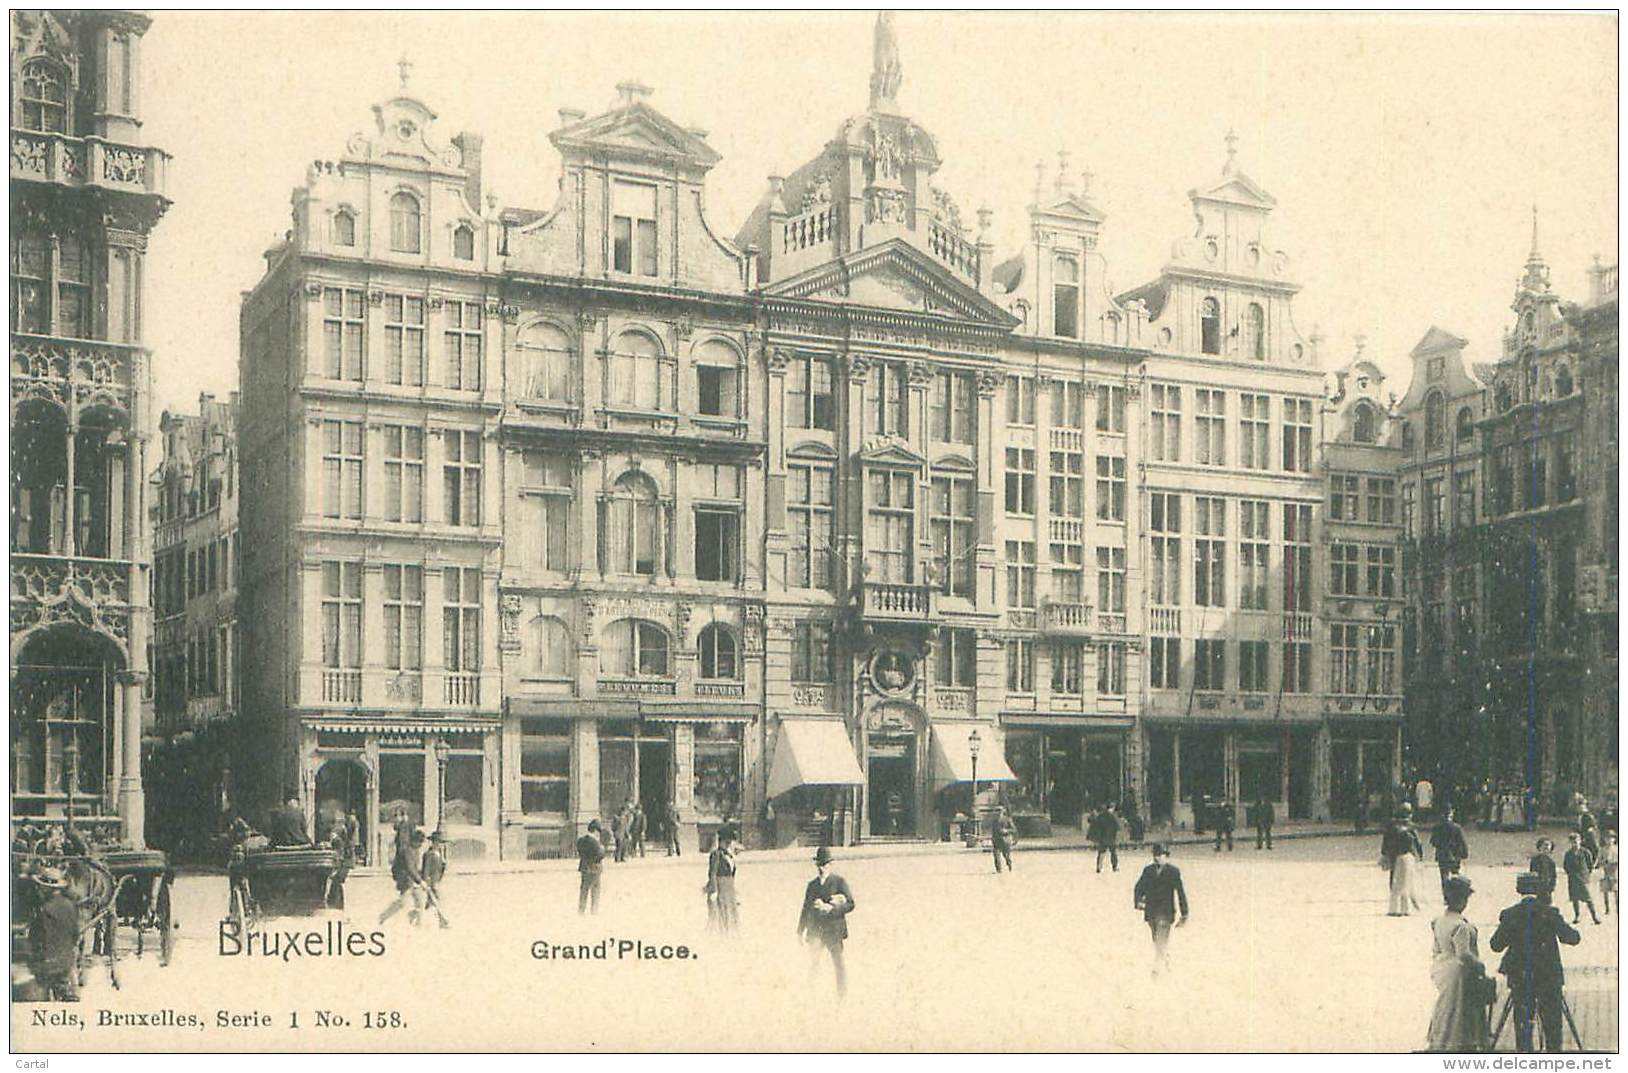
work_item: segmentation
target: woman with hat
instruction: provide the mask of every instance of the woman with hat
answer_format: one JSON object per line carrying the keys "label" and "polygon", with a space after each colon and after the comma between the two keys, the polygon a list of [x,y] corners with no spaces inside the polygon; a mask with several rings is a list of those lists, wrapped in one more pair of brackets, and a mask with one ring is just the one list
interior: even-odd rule
{"label": "woman with hat", "polygon": [[709,854],[707,891],[709,898],[709,921],[721,934],[729,934],[735,931],[738,923],[738,904],[735,885],[737,867],[734,852],[734,831],[727,825],[719,829],[717,845]]}
{"label": "woman with hat", "polygon": [[1405,802],[1397,809],[1393,820],[1382,837],[1381,864],[1388,869],[1390,878],[1388,916],[1408,916],[1413,908],[1421,908],[1413,887],[1415,870],[1422,858],[1422,844],[1411,822],[1412,806]]}
{"label": "woman with hat", "polygon": [[29,930],[29,964],[44,1001],[78,1002],[78,966],[80,914],[77,906],[68,894],[69,882],[62,870],[53,866],[41,866],[31,876],[41,892],[40,901],[31,918]]}
{"label": "woman with hat", "polygon": [[1433,1051],[1468,1051],[1481,1049],[1485,1042],[1491,979],[1487,975],[1478,953],[1478,929],[1462,916],[1474,887],[1463,875],[1450,875],[1443,884],[1447,910],[1432,923],[1433,946],[1431,976],[1438,993],[1428,1029],[1427,1049]]}

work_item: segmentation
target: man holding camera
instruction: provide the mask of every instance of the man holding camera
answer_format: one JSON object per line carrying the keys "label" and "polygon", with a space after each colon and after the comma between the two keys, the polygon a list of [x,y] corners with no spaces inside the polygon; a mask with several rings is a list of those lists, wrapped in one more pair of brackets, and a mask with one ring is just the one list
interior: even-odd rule
{"label": "man holding camera", "polygon": [[1550,904],[1548,888],[1541,877],[1530,871],[1517,876],[1516,889],[1523,899],[1502,911],[1497,928],[1489,942],[1490,950],[1504,954],[1498,971],[1505,976],[1511,993],[1518,1052],[1531,1052],[1534,1015],[1541,1023],[1547,1052],[1561,1051],[1564,976],[1558,944],[1578,945],[1581,935],[1564,921],[1558,909]]}

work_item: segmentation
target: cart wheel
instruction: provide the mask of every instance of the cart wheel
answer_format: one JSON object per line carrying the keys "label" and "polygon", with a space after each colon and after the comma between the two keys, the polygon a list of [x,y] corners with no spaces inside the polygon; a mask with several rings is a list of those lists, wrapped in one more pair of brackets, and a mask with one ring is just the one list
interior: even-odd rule
{"label": "cart wheel", "polygon": [[172,956],[177,925],[172,918],[171,889],[169,884],[165,882],[159,894],[157,910],[155,916],[159,930],[159,966],[168,966]]}

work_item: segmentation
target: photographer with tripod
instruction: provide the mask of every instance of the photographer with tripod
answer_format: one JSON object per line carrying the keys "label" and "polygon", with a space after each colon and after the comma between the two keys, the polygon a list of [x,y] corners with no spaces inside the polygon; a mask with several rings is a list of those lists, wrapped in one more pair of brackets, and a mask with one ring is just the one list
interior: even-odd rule
{"label": "photographer with tripod", "polygon": [[[1560,1052],[1562,1041],[1562,1016],[1570,1020],[1563,996],[1564,973],[1558,944],[1577,945],[1581,938],[1550,902],[1550,890],[1536,873],[1526,872],[1516,877],[1516,889],[1523,899],[1501,912],[1498,926],[1488,943],[1491,951],[1505,953],[1498,969],[1506,978],[1510,994],[1493,1034],[1494,1047],[1505,1019],[1514,1012],[1517,1050],[1525,1054],[1533,1051],[1532,1032],[1534,1017],[1541,1021],[1546,1051]],[[1574,1021],[1571,1026],[1574,1039],[1580,1045]]]}

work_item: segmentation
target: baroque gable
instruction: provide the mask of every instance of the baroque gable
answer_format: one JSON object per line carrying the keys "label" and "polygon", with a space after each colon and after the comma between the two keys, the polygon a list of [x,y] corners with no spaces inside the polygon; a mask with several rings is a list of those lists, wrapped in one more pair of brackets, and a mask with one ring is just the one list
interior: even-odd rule
{"label": "baroque gable", "polygon": [[[551,134],[550,139],[562,152],[570,150],[605,152],[624,158],[666,162],[677,162],[708,170],[722,158],[697,132],[682,127],[638,98],[623,107],[573,124]],[[649,92],[641,87],[624,86],[623,94],[636,97],[634,90]]]}

